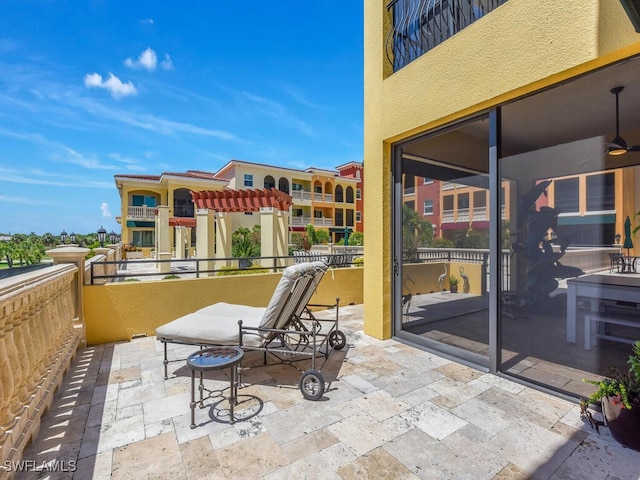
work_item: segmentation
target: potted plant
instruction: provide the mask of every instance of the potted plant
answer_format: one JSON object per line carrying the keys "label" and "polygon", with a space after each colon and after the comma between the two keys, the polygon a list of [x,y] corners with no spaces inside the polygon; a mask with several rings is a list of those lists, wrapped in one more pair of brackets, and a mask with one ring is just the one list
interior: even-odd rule
{"label": "potted plant", "polygon": [[456,276],[452,275],[449,278],[450,293],[457,293],[458,291],[458,285],[460,280],[456,277]]}
{"label": "potted plant", "polygon": [[616,368],[611,368],[607,377],[599,381],[591,380],[583,380],[586,382],[597,386],[597,390],[587,399],[581,402],[581,412],[583,416],[587,417],[592,424],[598,424],[591,416],[587,409],[590,403],[601,402],[603,416],[610,429],[612,436],[621,444],[639,451],[640,449],[640,341],[636,341],[633,346],[633,352],[628,359],[629,369],[623,372]]}

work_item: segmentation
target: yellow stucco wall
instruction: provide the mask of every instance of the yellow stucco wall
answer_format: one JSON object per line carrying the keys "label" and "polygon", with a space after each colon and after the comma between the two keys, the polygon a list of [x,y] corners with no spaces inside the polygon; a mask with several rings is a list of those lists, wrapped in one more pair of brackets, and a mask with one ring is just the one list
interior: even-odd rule
{"label": "yellow stucco wall", "polygon": [[[132,336],[140,334],[155,335],[155,328],[163,324],[208,305],[221,301],[254,306],[267,306],[282,273],[266,274],[139,282],[127,282],[85,287],[83,291],[87,339],[89,345],[130,340]],[[338,296],[342,305],[363,303],[363,267],[328,269],[311,301],[312,303],[333,304]]]}
{"label": "yellow stucco wall", "polygon": [[397,72],[391,73],[385,57],[384,40],[390,23],[386,8],[387,0],[365,2],[364,15],[364,157],[367,167],[365,186],[367,192],[365,264],[365,332],[380,339],[391,336],[391,188],[391,143],[438,127],[575,76],[640,53],[640,36],[636,33],[619,2],[610,0],[519,0],[506,3]]}

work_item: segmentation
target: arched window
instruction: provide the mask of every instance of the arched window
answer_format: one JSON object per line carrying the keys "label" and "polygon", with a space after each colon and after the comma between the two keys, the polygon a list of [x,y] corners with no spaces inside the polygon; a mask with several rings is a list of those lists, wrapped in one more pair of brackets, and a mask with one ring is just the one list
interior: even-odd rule
{"label": "arched window", "polygon": [[337,185],[335,189],[335,202],[344,202],[344,193],[343,188],[341,185]]}
{"label": "arched window", "polygon": [[267,175],[264,179],[264,188],[267,189],[275,188],[276,185],[274,177],[270,175]]}
{"label": "arched window", "polygon": [[186,217],[190,218],[194,217],[194,207],[191,195],[191,191],[185,188],[182,188],[174,190],[173,195],[173,216],[178,217]]}
{"label": "arched window", "polygon": [[346,188],[346,202],[349,203],[354,203],[354,191],[352,187],[350,186]]}
{"label": "arched window", "polygon": [[289,194],[289,182],[287,178],[281,177],[279,180],[278,185],[278,189],[283,192]]}

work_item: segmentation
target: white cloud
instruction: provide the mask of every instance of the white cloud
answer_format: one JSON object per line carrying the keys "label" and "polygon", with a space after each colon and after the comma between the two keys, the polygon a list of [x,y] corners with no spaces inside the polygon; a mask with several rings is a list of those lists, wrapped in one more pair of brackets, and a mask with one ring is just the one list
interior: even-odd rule
{"label": "white cloud", "polygon": [[100,206],[100,210],[102,211],[102,216],[105,217],[111,217],[111,214],[109,210],[109,206],[107,202],[102,202]]}
{"label": "white cloud", "polygon": [[146,25],[152,25],[154,24],[154,20],[151,18],[145,18],[140,21],[141,24]]}
{"label": "white cloud", "polygon": [[110,72],[108,77],[105,81],[99,73],[86,74],[84,78],[84,83],[87,88],[101,88],[106,89],[110,93],[112,97],[118,99],[125,96],[134,95],[138,93],[136,88],[131,81],[124,83],[117,77]]}
{"label": "white cloud", "polygon": [[124,63],[126,67],[138,69],[141,68],[146,70],[151,71],[155,70],[157,66],[157,56],[154,50],[150,48],[146,48],[139,56],[137,60],[134,60],[130,58],[127,58]]}
{"label": "white cloud", "polygon": [[173,70],[174,67],[170,56],[167,54],[165,54],[165,58],[164,59],[161,63],[162,68],[165,70]]}

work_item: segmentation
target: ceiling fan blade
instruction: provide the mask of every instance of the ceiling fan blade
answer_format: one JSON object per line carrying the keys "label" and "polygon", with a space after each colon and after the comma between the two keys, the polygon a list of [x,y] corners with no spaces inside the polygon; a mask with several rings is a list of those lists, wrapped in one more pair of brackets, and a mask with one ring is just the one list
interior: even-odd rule
{"label": "ceiling fan blade", "polygon": [[632,145],[627,148],[627,151],[634,152],[640,152],[640,145]]}

